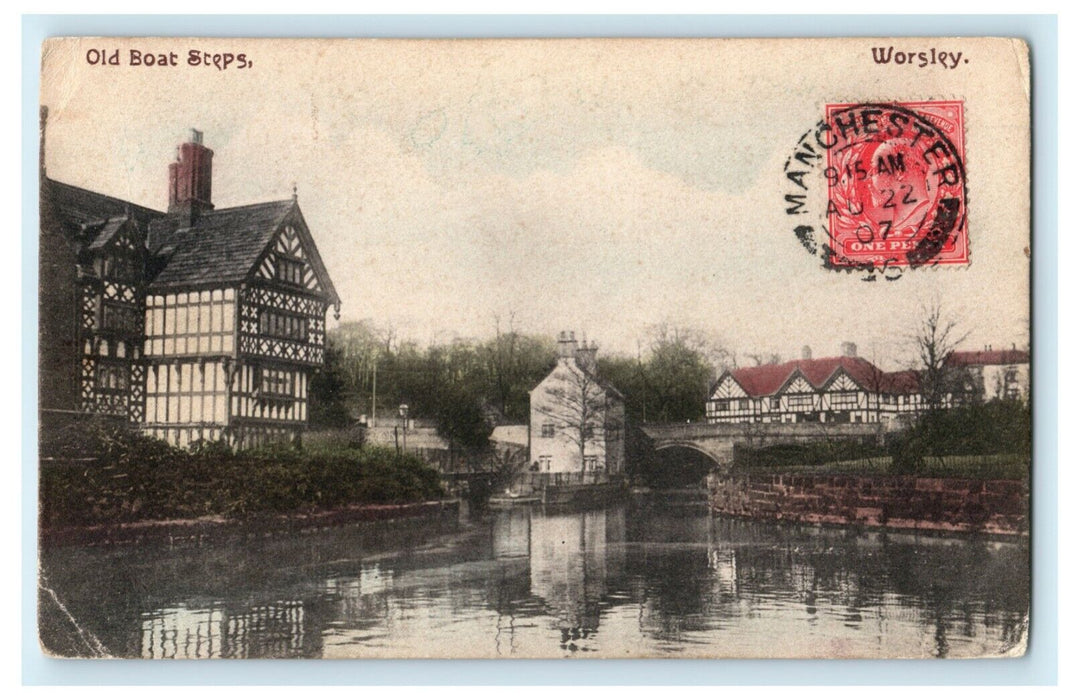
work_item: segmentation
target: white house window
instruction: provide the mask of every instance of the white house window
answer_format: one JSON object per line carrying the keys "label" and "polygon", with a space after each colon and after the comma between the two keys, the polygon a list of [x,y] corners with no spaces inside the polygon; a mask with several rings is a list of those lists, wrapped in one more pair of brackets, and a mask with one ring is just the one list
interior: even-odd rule
{"label": "white house window", "polygon": [[555,433],[555,427],[553,423],[543,423],[541,429],[541,437],[545,438],[549,438],[554,437]]}
{"label": "white house window", "polygon": [[551,455],[541,455],[538,459],[540,471],[551,471]]}
{"label": "white house window", "polygon": [[597,458],[593,456],[586,456],[584,459],[584,470],[590,472],[599,470],[599,466]]}

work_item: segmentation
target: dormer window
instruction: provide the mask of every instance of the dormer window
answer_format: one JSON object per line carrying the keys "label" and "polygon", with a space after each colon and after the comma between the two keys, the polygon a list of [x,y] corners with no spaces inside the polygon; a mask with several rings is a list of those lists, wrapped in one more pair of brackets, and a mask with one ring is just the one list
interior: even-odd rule
{"label": "dormer window", "polygon": [[303,269],[304,265],[302,261],[296,259],[279,256],[277,256],[276,276],[276,280],[288,284],[298,286],[302,285],[303,281]]}
{"label": "dormer window", "polygon": [[137,281],[140,277],[137,260],[131,256],[121,251],[111,251],[101,258],[101,268],[100,273],[103,278],[124,281]]}

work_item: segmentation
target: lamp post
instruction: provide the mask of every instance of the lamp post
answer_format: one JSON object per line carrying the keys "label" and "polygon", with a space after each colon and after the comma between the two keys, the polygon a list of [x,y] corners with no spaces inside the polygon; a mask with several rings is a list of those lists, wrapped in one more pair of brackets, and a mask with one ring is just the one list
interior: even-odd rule
{"label": "lamp post", "polygon": [[406,452],[406,436],[408,425],[408,414],[409,408],[407,404],[404,403],[399,405],[399,413],[402,423],[403,440],[402,445],[402,451]]}

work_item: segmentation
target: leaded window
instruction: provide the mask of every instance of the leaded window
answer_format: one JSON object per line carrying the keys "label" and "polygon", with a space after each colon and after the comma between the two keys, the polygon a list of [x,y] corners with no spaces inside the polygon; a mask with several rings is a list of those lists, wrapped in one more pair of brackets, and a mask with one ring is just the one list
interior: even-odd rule
{"label": "leaded window", "polygon": [[299,260],[277,256],[276,277],[277,280],[288,284],[297,285],[301,285],[303,280],[303,263]]}
{"label": "leaded window", "polygon": [[308,341],[308,318],[269,309],[261,310],[259,321],[260,334],[278,338],[304,341]]}
{"label": "leaded window", "polygon": [[294,394],[294,373],[290,371],[277,369],[265,368],[261,370],[260,390],[262,395],[276,397],[292,397]]}

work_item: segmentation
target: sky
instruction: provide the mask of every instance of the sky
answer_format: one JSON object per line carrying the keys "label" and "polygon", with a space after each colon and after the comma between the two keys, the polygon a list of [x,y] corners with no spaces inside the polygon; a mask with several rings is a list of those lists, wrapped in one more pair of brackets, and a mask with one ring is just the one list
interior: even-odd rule
{"label": "sky", "polygon": [[[774,352],[789,360],[808,344],[816,357],[838,353],[841,341],[854,341],[863,355],[891,367],[908,363],[907,341],[927,304],[938,301],[969,335],[964,348],[1023,346],[1028,341],[1029,201],[1025,67],[1006,41],[960,40],[956,48],[973,59],[954,70],[878,66],[870,59],[871,40],[783,42],[683,41],[312,41],[85,39],[46,44],[41,102],[50,108],[45,162],[50,178],[165,210],[168,163],[191,127],[201,130],[214,155],[213,197],[216,208],[288,198],[296,184],[299,203],[342,301],[342,321],[370,318],[422,343],[491,335],[498,317],[524,331],[551,335],[567,329],[599,342],[604,351],[634,354],[652,325],[662,323],[700,329],[740,355]],[[829,102],[938,97],[965,100],[970,266],[912,270],[895,282],[864,282],[859,275],[828,271],[797,242],[785,212],[783,164]],[[252,67],[222,70],[185,65],[188,50],[245,53]],[[128,66],[130,50],[177,53],[179,66]],[[120,51],[121,66],[89,65],[89,50]]]}

